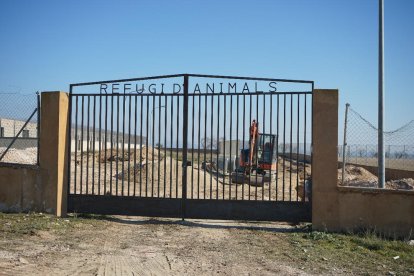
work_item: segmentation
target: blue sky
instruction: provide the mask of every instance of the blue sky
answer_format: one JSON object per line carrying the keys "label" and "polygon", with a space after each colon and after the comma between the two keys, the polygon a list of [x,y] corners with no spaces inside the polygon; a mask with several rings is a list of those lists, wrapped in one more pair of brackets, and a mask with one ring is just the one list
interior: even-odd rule
{"label": "blue sky", "polygon": [[[377,121],[378,27],[378,1],[370,0],[224,1],[21,1],[1,0],[0,5],[0,93],[31,93],[35,91],[59,90],[68,91],[69,83],[179,73],[195,73],[270,77],[314,80],[316,88],[338,88],[340,92],[340,119],[342,124],[344,106],[347,102],[375,125]],[[392,130],[414,118],[412,108],[414,101],[413,90],[414,70],[414,0],[385,0],[385,129]]]}

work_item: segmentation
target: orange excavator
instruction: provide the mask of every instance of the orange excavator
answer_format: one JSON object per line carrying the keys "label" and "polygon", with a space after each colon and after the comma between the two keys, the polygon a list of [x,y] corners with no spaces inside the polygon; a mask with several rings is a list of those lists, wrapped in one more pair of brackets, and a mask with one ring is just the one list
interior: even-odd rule
{"label": "orange excavator", "polygon": [[254,173],[260,175],[265,175],[269,171],[277,169],[277,159],[274,158],[274,150],[276,135],[259,133],[259,129],[258,124],[255,120],[253,120],[249,130],[249,148],[245,149],[246,148],[241,149],[240,153],[239,164],[239,168],[236,169],[236,173],[242,173],[246,175],[250,175]]}

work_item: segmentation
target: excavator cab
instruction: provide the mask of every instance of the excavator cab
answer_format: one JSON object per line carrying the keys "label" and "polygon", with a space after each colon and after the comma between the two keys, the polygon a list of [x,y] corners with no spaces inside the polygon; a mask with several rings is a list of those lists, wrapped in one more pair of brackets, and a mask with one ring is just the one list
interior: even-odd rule
{"label": "excavator cab", "polygon": [[250,130],[249,148],[245,149],[241,149],[240,154],[239,165],[240,165],[237,171],[242,172],[249,174],[254,171],[259,174],[265,174],[269,170],[276,170],[276,163],[274,159],[275,154],[274,154],[276,135],[268,134],[262,134],[258,133],[258,124],[254,119],[253,121]]}
{"label": "excavator cab", "polygon": [[277,157],[274,152],[275,146],[276,135],[270,134],[260,134],[258,124],[254,119],[249,129],[249,143],[248,148],[244,148],[240,150],[239,165],[233,173],[232,171],[232,180],[236,183],[244,183],[248,177],[250,185],[261,186],[263,185],[266,173],[277,169]]}
{"label": "excavator cab", "polygon": [[258,166],[263,170],[275,170],[276,168],[276,163],[274,160],[274,151],[275,139],[276,135],[266,134],[259,134],[258,141],[256,145],[257,147],[257,154]]}

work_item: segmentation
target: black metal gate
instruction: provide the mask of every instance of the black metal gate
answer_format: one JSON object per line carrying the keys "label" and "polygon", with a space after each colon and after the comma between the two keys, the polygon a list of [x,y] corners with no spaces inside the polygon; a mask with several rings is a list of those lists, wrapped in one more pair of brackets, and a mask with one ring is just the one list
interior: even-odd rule
{"label": "black metal gate", "polygon": [[[68,212],[194,218],[262,220],[311,221],[311,199],[309,191],[311,176],[311,110],[313,81],[187,74],[174,75],[73,84],[70,87],[69,173],[68,194]],[[252,133],[257,125],[258,135]]]}

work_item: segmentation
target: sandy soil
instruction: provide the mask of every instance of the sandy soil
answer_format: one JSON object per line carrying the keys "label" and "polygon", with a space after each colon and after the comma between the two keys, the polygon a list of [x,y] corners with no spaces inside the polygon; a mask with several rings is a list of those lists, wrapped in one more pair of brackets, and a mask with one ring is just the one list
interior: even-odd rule
{"label": "sandy soil", "polygon": [[275,246],[282,249],[288,242],[280,232],[296,231],[291,225],[267,224],[256,225],[232,222],[194,221],[155,220],[144,218],[132,218],[118,217],[95,225],[77,225],[73,230],[62,233],[56,233],[52,231],[39,231],[19,239],[0,239],[0,275],[166,275],[210,275],[214,274],[229,275],[309,275],[302,270],[293,266],[281,250],[275,251]]}
{"label": "sandy soil", "polygon": [[[122,156],[122,152],[108,151],[104,159],[105,153],[97,154],[82,154],[72,155],[71,191],[78,193],[124,195],[134,195],[146,197],[164,197],[181,198],[183,170],[181,161],[164,154],[155,149],[148,149],[148,154],[144,147],[142,153],[138,150],[135,157],[133,151],[129,153],[125,151]],[[262,185],[252,185],[256,181],[255,177],[248,181],[243,184],[233,182],[229,174],[225,175],[218,173],[210,173],[201,168],[201,161],[198,168],[198,162],[191,167],[187,167],[187,198],[214,199],[231,199],[292,200],[302,200],[304,177],[308,178],[311,174],[309,165],[305,165],[306,176],[304,172],[304,165],[280,159],[278,163],[278,171],[273,171],[269,180],[264,180]]]}

